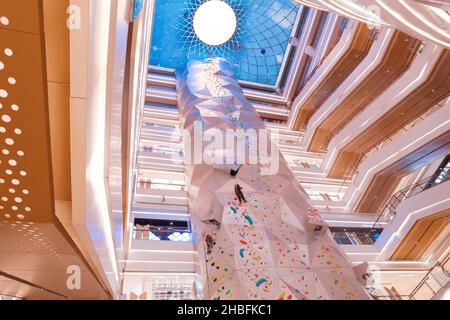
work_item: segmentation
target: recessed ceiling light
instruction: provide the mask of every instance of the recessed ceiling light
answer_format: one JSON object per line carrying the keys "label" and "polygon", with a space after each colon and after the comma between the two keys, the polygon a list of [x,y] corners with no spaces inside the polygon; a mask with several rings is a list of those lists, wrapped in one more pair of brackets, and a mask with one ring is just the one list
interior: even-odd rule
{"label": "recessed ceiling light", "polygon": [[194,31],[201,41],[209,45],[216,46],[223,44],[232,38],[236,30],[237,24],[237,20],[236,15],[230,5],[222,1],[216,0],[211,0],[201,5],[196,11],[193,22]]}

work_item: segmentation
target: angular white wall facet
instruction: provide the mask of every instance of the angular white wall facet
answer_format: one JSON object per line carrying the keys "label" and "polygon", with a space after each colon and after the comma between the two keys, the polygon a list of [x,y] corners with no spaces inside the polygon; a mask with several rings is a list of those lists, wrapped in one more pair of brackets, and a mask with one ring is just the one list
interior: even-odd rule
{"label": "angular white wall facet", "polygon": [[[203,280],[201,287],[207,289],[204,297],[214,299],[368,299],[367,294],[355,274],[351,265],[328,233],[316,234],[308,231],[308,222],[312,215],[307,213],[310,206],[305,193],[299,186],[279,151],[275,148],[270,156],[276,163],[277,171],[270,175],[265,175],[263,166],[249,162],[251,158],[247,156],[236,177],[229,174],[234,164],[206,163],[199,161],[200,146],[193,142],[196,128],[201,124],[204,135],[225,136],[225,129],[264,129],[264,125],[251,105],[246,99],[227,62],[221,59],[210,59],[203,61],[194,61],[189,63],[185,72],[178,80],[178,97],[182,127],[191,135],[185,135],[187,170],[189,182],[189,199],[194,237],[199,251],[199,272]],[[200,143],[207,158],[219,155],[228,155],[235,149],[212,140]],[[242,187],[247,203],[239,204],[234,191],[236,182]],[[205,236],[212,235],[215,243],[210,253],[206,253]],[[239,133],[235,139],[245,141],[245,150],[251,149],[255,143]],[[201,222],[212,218],[220,222],[220,227]],[[197,160],[189,163],[189,159],[196,156]],[[212,146],[216,146],[216,154],[212,150]]]}

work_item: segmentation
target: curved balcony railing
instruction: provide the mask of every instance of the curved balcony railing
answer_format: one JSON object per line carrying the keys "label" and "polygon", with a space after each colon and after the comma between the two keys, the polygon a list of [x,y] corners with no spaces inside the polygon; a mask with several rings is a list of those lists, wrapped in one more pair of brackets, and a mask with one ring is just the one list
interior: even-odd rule
{"label": "curved balcony railing", "polygon": [[358,173],[358,169],[361,163],[368,158],[374,153],[382,149],[394,141],[397,137],[410,130],[414,127],[420,122],[421,122],[449,103],[450,101],[450,97],[447,97],[441,101],[433,107],[423,114],[411,122],[394,132],[389,133],[381,139],[382,143],[378,142],[371,147],[366,152],[361,154],[354,163],[349,169],[346,175],[347,179],[351,178]]}
{"label": "curved balcony railing", "polygon": [[396,214],[396,210],[398,206],[401,202],[418,194],[426,190],[434,187],[449,180],[450,180],[450,174],[439,176],[436,180],[436,173],[415,183],[401,190],[396,192],[390,199],[378,217],[372,228],[375,229],[382,217],[387,218],[390,222]]}
{"label": "curved balcony railing", "polygon": [[441,263],[434,265],[413,290],[407,295],[399,295],[394,288],[381,288],[375,291],[372,295],[376,300],[430,300],[434,298],[438,292],[446,287],[450,282],[450,255]]}

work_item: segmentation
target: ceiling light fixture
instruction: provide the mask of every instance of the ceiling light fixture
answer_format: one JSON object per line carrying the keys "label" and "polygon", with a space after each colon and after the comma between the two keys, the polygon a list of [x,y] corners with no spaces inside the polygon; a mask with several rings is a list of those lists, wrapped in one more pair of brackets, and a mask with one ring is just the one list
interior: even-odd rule
{"label": "ceiling light fixture", "polygon": [[236,30],[237,24],[237,20],[236,15],[231,6],[223,1],[217,0],[212,0],[204,3],[196,11],[193,22],[194,31],[201,41],[209,45],[216,46],[221,45],[230,40],[233,36]]}

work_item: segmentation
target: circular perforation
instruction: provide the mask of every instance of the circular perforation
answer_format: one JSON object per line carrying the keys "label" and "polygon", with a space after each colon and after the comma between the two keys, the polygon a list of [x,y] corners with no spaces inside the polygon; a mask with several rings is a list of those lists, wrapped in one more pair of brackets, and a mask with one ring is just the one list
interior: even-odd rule
{"label": "circular perforation", "polygon": [[10,21],[8,17],[2,16],[0,18],[0,23],[5,26],[8,26],[10,23]]}

